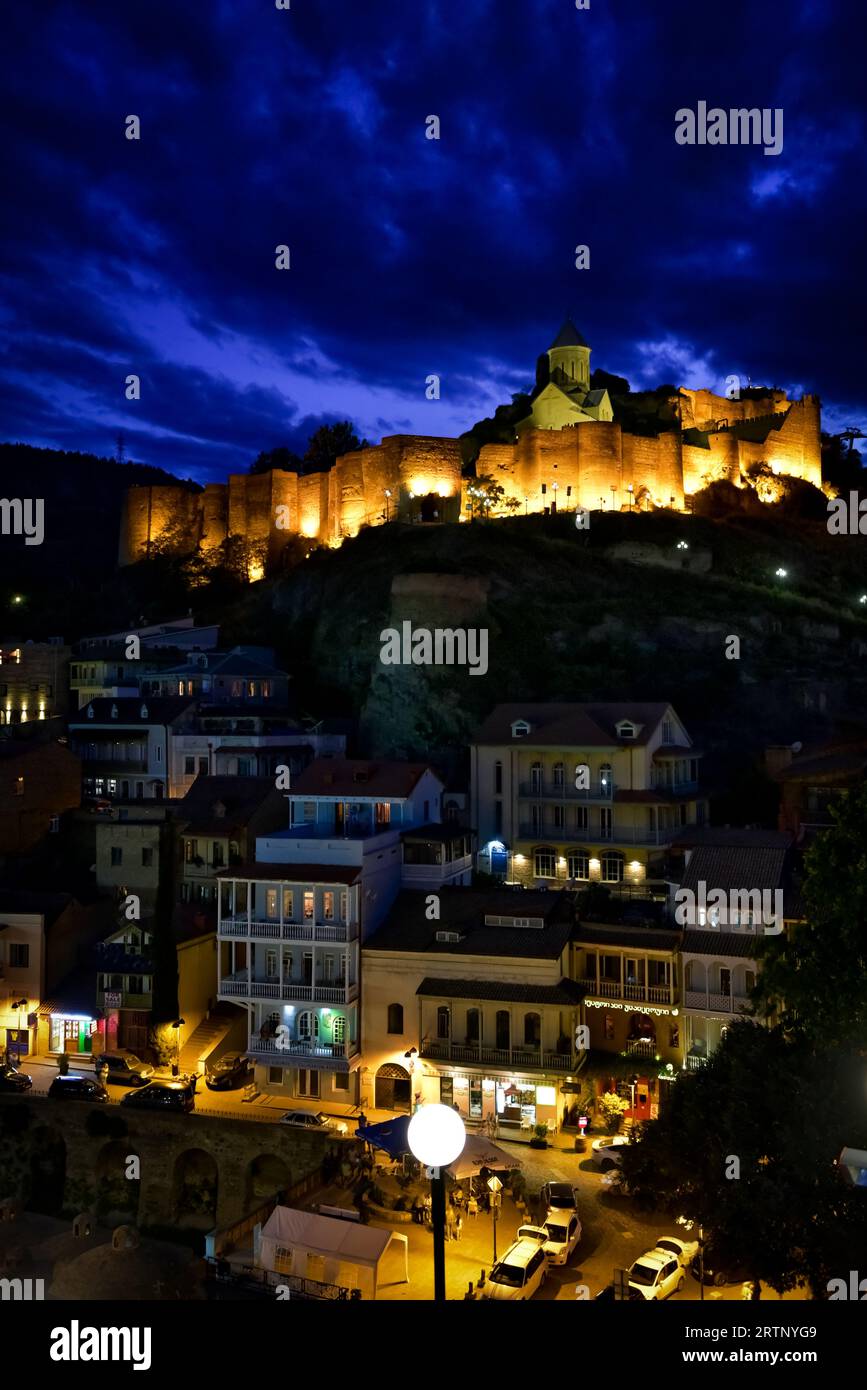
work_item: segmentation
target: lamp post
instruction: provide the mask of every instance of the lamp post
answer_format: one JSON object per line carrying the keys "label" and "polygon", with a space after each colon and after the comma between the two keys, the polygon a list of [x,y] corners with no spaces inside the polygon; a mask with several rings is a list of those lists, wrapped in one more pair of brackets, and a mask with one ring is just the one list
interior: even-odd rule
{"label": "lamp post", "polygon": [[386,500],[385,505],[385,518],[387,524],[389,520],[389,511],[390,499],[392,494],[390,489],[385,489],[384,494]]}
{"label": "lamp post", "polygon": [[414,503],[415,495],[414,491],[409,491],[410,509],[410,524],[414,524]]}
{"label": "lamp post", "polygon": [[466,1132],[463,1120],[455,1110],[442,1104],[431,1104],[420,1108],[411,1118],[407,1132],[407,1142],[415,1158],[425,1166],[431,1185],[431,1210],[433,1234],[434,1272],[434,1300],[440,1302],[446,1299],[445,1276],[445,1188],[443,1169],[460,1155],[466,1143]]}
{"label": "lamp post", "polygon": [[184,1018],[179,1018],[171,1025],[175,1030],[175,1060],[172,1066],[172,1075],[176,1077],[179,1075],[179,1049],[180,1028],[186,1024]]}
{"label": "lamp post", "polygon": [[18,1037],[16,1041],[16,1062],[20,1067],[21,1051],[21,1038],[20,1040],[21,1024],[20,1011],[27,1007],[27,998],[23,998],[17,1001],[13,1001],[10,1005],[10,1010],[19,1012],[18,1027]]}
{"label": "lamp post", "polygon": [[627,486],[627,491],[629,495],[629,509],[631,514],[633,503],[634,487],[632,483]]}
{"label": "lamp post", "polygon": [[554,481],[552,485],[553,498],[552,499],[552,514],[556,514],[557,510],[557,494],[559,487],[558,481]]}
{"label": "lamp post", "polygon": [[415,1069],[417,1064],[415,1059],[418,1055],[418,1049],[413,1045],[404,1055],[405,1060],[407,1061],[410,1078],[410,1094],[413,1107],[413,1114],[417,1111],[418,1107],[415,1103],[414,1097],[415,1095],[413,1086]]}
{"label": "lamp post", "polygon": [[616,507],[616,502],[617,488],[615,485],[611,485],[612,499],[612,512]]}
{"label": "lamp post", "polygon": [[502,1181],[494,1174],[488,1178],[487,1185],[491,1193],[490,1201],[492,1216],[493,1240],[493,1263],[496,1264],[497,1258],[497,1223],[501,1200]]}

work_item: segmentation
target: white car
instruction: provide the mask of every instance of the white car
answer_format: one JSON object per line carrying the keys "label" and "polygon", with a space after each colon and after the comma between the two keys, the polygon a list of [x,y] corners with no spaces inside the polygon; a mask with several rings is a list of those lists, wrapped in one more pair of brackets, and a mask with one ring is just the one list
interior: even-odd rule
{"label": "white car", "polygon": [[292,1111],[284,1114],[281,1118],[281,1122],[301,1128],[312,1129],[346,1135],[349,1129],[345,1122],[327,1117],[320,1112],[300,1111]]}
{"label": "white car", "polygon": [[674,1255],[682,1267],[687,1268],[697,1256],[699,1251],[699,1242],[687,1240],[677,1236],[666,1235],[657,1239],[656,1249],[666,1251]]}
{"label": "white car", "polygon": [[541,1236],[519,1238],[493,1267],[487,1280],[482,1295],[483,1299],[503,1301],[525,1301],[531,1299],[545,1281],[548,1269],[548,1260],[543,1247]]}
{"label": "white car", "polygon": [[628,1272],[629,1287],[637,1290],[646,1301],[659,1301],[669,1297],[683,1288],[686,1276],[676,1256],[667,1250],[652,1249],[635,1261]]}
{"label": "white car", "polygon": [[554,1211],[548,1212],[541,1227],[523,1226],[518,1230],[518,1239],[525,1237],[539,1239],[543,1242],[543,1248],[551,1265],[565,1265],[581,1239],[582,1229],[580,1221],[574,1211]]}
{"label": "white car", "polygon": [[630,1143],[630,1137],[623,1135],[615,1135],[598,1139],[593,1142],[591,1152],[593,1160],[602,1171],[607,1171],[614,1167],[619,1165],[622,1157],[619,1150]]}

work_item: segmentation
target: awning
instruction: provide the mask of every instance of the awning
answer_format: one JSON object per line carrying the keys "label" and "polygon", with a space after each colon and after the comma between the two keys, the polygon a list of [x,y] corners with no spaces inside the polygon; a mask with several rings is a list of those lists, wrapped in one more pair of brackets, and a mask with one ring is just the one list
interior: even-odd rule
{"label": "awning", "polygon": [[372,1125],[359,1126],[354,1133],[375,1147],[383,1149],[393,1158],[398,1158],[410,1152],[407,1136],[410,1117],[405,1115],[392,1120]]}
{"label": "awning", "polygon": [[452,1177],[459,1179],[475,1176],[484,1168],[497,1172],[520,1168],[520,1162],[491,1141],[479,1135],[467,1135],[465,1146],[461,1154],[446,1170]]}

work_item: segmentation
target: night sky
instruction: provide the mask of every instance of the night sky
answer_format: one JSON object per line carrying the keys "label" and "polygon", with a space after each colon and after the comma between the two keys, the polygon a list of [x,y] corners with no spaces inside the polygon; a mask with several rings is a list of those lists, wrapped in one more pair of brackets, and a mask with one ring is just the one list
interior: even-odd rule
{"label": "night sky", "polygon": [[[0,438],[111,455],[122,428],[130,457],[202,481],[245,470],[259,451],[283,443],[299,449],[319,422],[349,417],[372,443],[392,432],[456,435],[533,381],[535,361],[569,313],[593,349],[591,365],[628,376],[633,388],[669,382],[722,389],[727,374],[822,396],[825,429],[867,424],[865,366],[864,0],[591,0],[590,11],[576,11],[573,0],[294,0],[286,13],[269,0],[42,0],[4,6],[2,284],[0,315]],[[785,148],[776,158],[755,147],[683,147],[674,142],[675,110],[702,100],[719,107],[783,107]],[[141,401],[123,399],[127,373],[142,377]],[[576,244],[590,245],[591,270],[574,269]],[[425,400],[425,377],[442,376],[441,400]],[[292,270],[275,270],[275,246],[290,246]],[[142,119],[141,141],[124,138],[127,115]],[[426,116],[440,117],[441,140],[425,139]]]}

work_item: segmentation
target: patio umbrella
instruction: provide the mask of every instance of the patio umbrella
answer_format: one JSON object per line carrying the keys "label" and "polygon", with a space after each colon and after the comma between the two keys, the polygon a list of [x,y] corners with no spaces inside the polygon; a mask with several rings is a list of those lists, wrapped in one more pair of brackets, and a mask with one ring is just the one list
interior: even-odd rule
{"label": "patio umbrella", "polygon": [[484,1168],[497,1172],[520,1168],[520,1162],[498,1146],[482,1136],[476,1135],[467,1135],[465,1146],[461,1154],[446,1170],[453,1178],[460,1179],[475,1176]]}
{"label": "patio umbrella", "polygon": [[359,1126],[355,1132],[356,1136],[385,1151],[393,1158],[399,1158],[410,1152],[407,1136],[410,1117],[405,1115],[392,1120],[371,1125]]}

